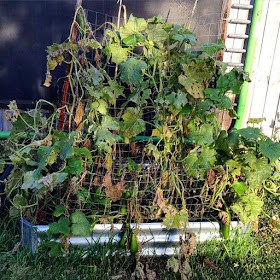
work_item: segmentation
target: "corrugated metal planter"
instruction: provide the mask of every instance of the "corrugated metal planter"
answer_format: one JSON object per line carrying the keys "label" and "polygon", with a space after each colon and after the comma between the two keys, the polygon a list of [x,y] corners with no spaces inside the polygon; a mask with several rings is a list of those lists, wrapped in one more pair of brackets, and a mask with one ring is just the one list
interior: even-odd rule
{"label": "corrugated metal planter", "polygon": [[[141,245],[141,255],[173,255],[177,253],[180,237],[182,230],[176,229],[168,229],[160,223],[141,223],[139,224],[131,224],[131,227],[137,227],[137,235],[138,241]],[[74,246],[87,247],[98,242],[102,245],[111,241],[114,243],[118,243],[121,238],[121,232],[122,224],[105,224],[97,224],[89,237],[74,236],[68,239],[68,242]],[[23,246],[31,248],[32,255],[36,253],[39,245],[48,230],[49,226],[45,225],[41,225],[37,226],[32,224],[24,219],[21,220],[22,238]],[[198,242],[203,242],[213,238],[220,239],[220,226],[218,222],[190,222],[188,228],[188,232],[195,233]],[[241,222],[233,221],[231,223],[231,232],[234,233],[238,232],[243,234],[247,233],[250,225],[244,226]]]}

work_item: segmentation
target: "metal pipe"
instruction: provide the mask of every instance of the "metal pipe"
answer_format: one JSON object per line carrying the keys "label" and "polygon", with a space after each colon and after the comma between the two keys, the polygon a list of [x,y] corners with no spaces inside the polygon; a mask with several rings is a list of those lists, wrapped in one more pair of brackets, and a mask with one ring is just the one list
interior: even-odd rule
{"label": "metal pipe", "polygon": [[[247,51],[245,65],[244,70],[249,73],[249,76],[252,72],[253,64],[255,56],[257,43],[258,41],[258,31],[256,27],[257,25],[260,21],[262,17],[263,6],[264,4],[264,0],[256,0],[252,19],[251,31],[250,33]],[[243,86],[242,86],[238,104],[237,115],[238,113],[239,118],[235,123],[234,128],[238,129],[242,127],[244,119],[246,104],[247,106],[247,99],[249,91],[250,85],[248,82],[244,82]]]}

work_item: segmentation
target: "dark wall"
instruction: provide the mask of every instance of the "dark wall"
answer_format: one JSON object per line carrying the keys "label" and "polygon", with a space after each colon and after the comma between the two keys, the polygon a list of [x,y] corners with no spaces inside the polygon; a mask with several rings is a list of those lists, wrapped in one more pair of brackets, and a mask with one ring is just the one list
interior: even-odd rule
{"label": "dark wall", "polygon": [[[58,99],[57,77],[64,75],[65,69],[61,68],[55,72],[52,87],[46,88],[42,86],[45,77],[46,65],[46,46],[50,45],[55,42],[60,43],[64,41],[68,36],[70,27],[74,13],[76,0],[40,0],[36,1],[28,0],[0,0],[0,106],[4,108],[10,100],[16,99],[18,103],[25,107],[29,107],[36,100],[43,98],[56,102]],[[123,2],[127,7],[128,13],[133,13],[135,16],[147,18],[160,14],[165,18],[169,12],[168,22],[186,23],[191,13],[195,0],[124,0]],[[200,32],[196,25],[196,18],[191,21],[196,33],[202,33],[209,38],[208,34],[214,34],[218,33],[218,28],[216,23],[220,20],[220,14],[224,0],[199,0],[196,8],[195,17],[202,15],[206,27]],[[83,0],[83,7],[90,10],[117,16],[118,6],[115,0]],[[99,25],[104,19],[104,17],[98,15]],[[208,23],[213,21],[212,28]],[[89,21],[91,14],[89,11]],[[205,26],[200,23],[200,27]]]}

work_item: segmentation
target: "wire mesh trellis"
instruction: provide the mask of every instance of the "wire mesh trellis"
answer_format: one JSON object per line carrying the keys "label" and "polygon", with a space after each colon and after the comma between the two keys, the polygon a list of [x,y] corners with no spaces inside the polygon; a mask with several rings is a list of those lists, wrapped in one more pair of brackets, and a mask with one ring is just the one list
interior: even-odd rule
{"label": "wire mesh trellis", "polygon": [[[66,210],[71,213],[77,208],[93,218],[103,222],[112,222],[125,221],[129,212],[129,220],[139,222],[145,222],[162,220],[167,205],[175,205],[177,209],[187,208],[189,221],[216,219],[217,211],[209,206],[217,191],[209,186],[207,179],[194,179],[189,176],[189,171],[184,170],[182,166],[167,166],[164,170],[154,162],[154,158],[146,153],[145,148],[147,141],[151,141],[152,128],[150,124],[157,113],[149,108],[149,102],[143,112],[143,118],[146,122],[146,129],[132,143],[126,144],[120,137],[113,149],[113,166],[107,167],[105,158],[97,158],[82,176],[80,187],[75,187],[75,184],[69,186],[68,189],[62,188],[55,190],[46,198],[52,202],[42,206],[40,211],[44,211],[44,222],[53,220],[52,215],[55,209],[55,205],[60,204],[64,205]],[[211,20],[218,17],[212,14],[208,14],[183,20],[190,22],[190,29],[198,34],[198,45],[192,48],[192,52],[199,52],[202,44],[216,41],[222,34],[222,27],[224,20],[215,21]],[[104,46],[106,42],[104,40],[106,30],[112,26],[106,22],[117,23],[118,18],[105,14],[89,10],[85,10],[89,24],[94,33],[94,38]],[[66,112],[63,122],[63,130],[76,130],[80,127],[75,122],[74,117],[78,110],[79,103],[74,100],[70,93],[66,105],[71,109]],[[114,107],[108,113],[116,118],[123,109],[124,104],[130,104],[127,98],[131,92],[131,88],[125,88],[124,92],[126,97],[118,98]],[[96,51],[92,51],[87,54],[87,60],[97,68]],[[106,71],[113,78],[116,70],[116,64],[107,64]],[[90,101],[85,95],[82,99],[85,116],[90,105]],[[221,174],[219,182],[221,186],[225,179],[225,174]],[[169,214],[176,215],[176,209],[170,209]],[[101,67],[106,64],[102,56],[100,60]],[[176,19],[175,23],[182,23],[181,19]],[[188,150],[188,143],[184,143],[184,147]],[[215,173],[220,174],[219,166]],[[166,18],[168,22],[173,20]],[[162,149],[159,143],[158,148]],[[75,40],[79,42],[79,37]],[[80,91],[75,92],[80,95]],[[159,188],[162,192],[158,193]]]}

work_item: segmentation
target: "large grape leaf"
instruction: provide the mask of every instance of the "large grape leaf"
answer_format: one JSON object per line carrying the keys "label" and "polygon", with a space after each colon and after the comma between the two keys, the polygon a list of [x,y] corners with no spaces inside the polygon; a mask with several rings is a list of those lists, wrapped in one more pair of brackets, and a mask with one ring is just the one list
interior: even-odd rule
{"label": "large grape leaf", "polygon": [[58,222],[55,222],[49,225],[48,234],[50,236],[54,235],[55,234],[63,234],[67,236],[69,236],[70,232],[70,226],[69,228],[70,222],[68,219],[61,217]]}
{"label": "large grape leaf", "polygon": [[121,128],[120,132],[121,136],[125,139],[125,142],[129,142],[129,139],[135,137],[140,133],[144,131],[145,131],[146,125],[145,121],[142,118],[142,111],[138,110],[135,108],[130,107],[125,110],[125,111],[122,117],[124,122],[122,123],[121,124]]}
{"label": "large grape leaf", "polygon": [[168,38],[168,34],[165,30],[161,28],[161,25],[156,25],[155,27],[146,30],[148,36],[148,40],[153,42],[157,47],[161,48]]}
{"label": "large grape leaf", "polygon": [[120,35],[123,40],[131,36],[132,35],[138,35],[142,33],[139,33],[147,28],[147,23],[145,19],[143,18],[138,18],[133,16],[133,14],[131,14],[127,23],[120,27]]}
{"label": "large grape leaf", "polygon": [[128,53],[128,49],[126,48],[124,48],[120,45],[116,43],[110,45],[110,49],[112,57],[112,62],[119,64],[127,60]]}
{"label": "large grape leaf", "polygon": [[242,196],[240,200],[231,206],[231,208],[239,217],[242,223],[246,225],[248,222],[257,220],[258,216],[261,212],[263,204],[263,203],[262,199],[257,196],[253,193],[251,193],[247,196]]}
{"label": "large grape leaf", "polygon": [[188,93],[192,95],[195,98],[203,98],[204,96],[204,91],[207,86],[209,81],[212,77],[214,73],[213,72],[213,68],[203,60],[195,60],[197,61],[193,61],[188,64],[184,64],[182,65],[184,74],[181,74],[178,78],[179,83],[184,86]]}
{"label": "large grape leaf", "polygon": [[206,53],[211,56],[216,53],[218,53],[218,52],[226,47],[222,39],[218,39],[217,42],[213,43],[203,43],[201,47],[201,51],[205,53]]}
{"label": "large grape leaf", "polygon": [[268,160],[265,158],[259,158],[261,159],[257,159],[257,161],[251,164],[251,169],[245,171],[246,175],[246,179],[248,180],[250,187],[260,187],[263,181],[267,179],[272,173],[272,168],[270,164],[268,164]]}
{"label": "large grape leaf", "polygon": [[270,139],[266,139],[268,140],[264,140],[260,141],[259,146],[260,151],[262,152],[264,156],[268,157],[272,162],[280,158],[280,143],[276,142],[274,142]]}
{"label": "large grape leaf", "polygon": [[237,134],[238,133],[245,138],[252,139],[257,139],[260,135],[261,130],[258,128],[250,127],[246,127],[248,128],[244,128],[237,130]]}
{"label": "large grape leaf", "polygon": [[210,145],[214,142],[213,133],[214,135],[214,130],[212,125],[206,123],[199,125],[196,124],[194,120],[189,123],[188,127],[190,131],[189,135],[198,145],[202,146],[206,146]]}
{"label": "large grape leaf", "polygon": [[54,134],[54,141],[55,139],[54,148],[55,152],[57,152],[58,153],[60,158],[63,160],[67,159],[73,156],[73,148],[75,145],[75,137],[77,133],[74,131],[70,133],[66,133],[61,131],[55,131]]}
{"label": "large grape leaf", "polygon": [[131,84],[140,85],[143,80],[143,77],[145,69],[147,69],[147,65],[144,61],[138,60],[134,58],[129,58],[129,59],[120,65],[120,69],[121,77],[120,77],[122,81],[129,85]]}
{"label": "large grape leaf", "polygon": [[90,225],[84,213],[83,214],[80,210],[76,210],[75,212],[71,214],[71,222],[72,220],[71,230],[73,235],[84,236],[88,236],[90,233]]}

